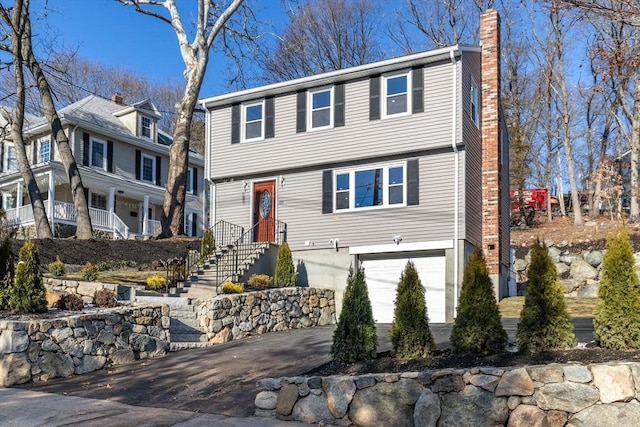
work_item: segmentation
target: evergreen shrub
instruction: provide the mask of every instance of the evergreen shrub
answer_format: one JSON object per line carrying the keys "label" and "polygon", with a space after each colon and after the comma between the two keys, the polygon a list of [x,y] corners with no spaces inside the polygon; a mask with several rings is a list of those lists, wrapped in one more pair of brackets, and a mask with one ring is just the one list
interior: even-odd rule
{"label": "evergreen shrub", "polygon": [[97,270],[93,264],[89,262],[87,262],[84,267],[81,271],[80,273],[83,280],[90,281],[95,281],[97,278]]}
{"label": "evergreen shrub", "polygon": [[0,246],[0,309],[7,308],[8,306],[9,291],[13,284],[15,273],[15,256],[13,252],[13,246],[11,240],[6,237]]}
{"label": "evergreen shrub", "polygon": [[341,363],[348,363],[375,358],[378,344],[374,320],[366,283],[364,272],[359,269],[355,272],[350,269],[343,298],[343,305],[337,326],[334,332],[331,353],[334,361]]}
{"label": "evergreen shrub", "polygon": [[55,277],[59,277],[64,276],[66,272],[64,264],[61,260],[59,256],[57,254],[55,261],[52,262],[48,264],[48,270],[51,275]]}
{"label": "evergreen shrub", "polygon": [[285,240],[280,246],[278,250],[274,280],[274,284],[278,287],[296,286],[296,273],[294,264],[292,259],[292,255],[288,244]]}
{"label": "evergreen shrub", "polygon": [[213,229],[209,227],[205,232],[201,241],[200,256],[200,262],[206,262],[209,258],[215,251],[215,241]]}
{"label": "evergreen shrub", "polygon": [[42,313],[47,311],[46,290],[43,281],[41,270],[41,266],[37,249],[31,241],[26,241],[19,252],[19,261],[15,273],[15,279],[13,284],[9,290],[9,297],[8,304],[10,309],[16,313]]}
{"label": "evergreen shrub", "polygon": [[566,308],[562,284],[558,279],[556,268],[548,252],[547,246],[537,241],[531,251],[531,260],[528,274],[529,278],[522,311],[516,334],[516,341],[520,351],[534,353],[557,349],[567,349],[573,347],[576,342],[571,321]]}
{"label": "evergreen shrub", "polygon": [[457,310],[457,315],[452,330],[450,341],[453,351],[458,352],[481,354],[495,353],[504,351],[508,337],[502,325],[499,309],[493,287],[493,283],[488,272],[485,259],[481,249],[476,247],[469,259],[464,271],[463,282]]}
{"label": "evergreen shrub", "polygon": [[627,231],[622,228],[611,234],[608,238],[602,264],[601,277],[594,317],[594,333],[601,346],[609,349],[620,350],[640,348],[640,296],[639,283],[635,268],[635,261],[632,248]]}
{"label": "evergreen shrub", "polygon": [[436,344],[428,324],[428,316],[425,298],[425,289],[421,282],[417,271],[412,261],[408,261],[401,275],[396,294],[394,313],[394,318],[389,331],[389,335],[393,348],[393,352],[396,357],[405,358],[427,357],[433,355],[436,349]]}

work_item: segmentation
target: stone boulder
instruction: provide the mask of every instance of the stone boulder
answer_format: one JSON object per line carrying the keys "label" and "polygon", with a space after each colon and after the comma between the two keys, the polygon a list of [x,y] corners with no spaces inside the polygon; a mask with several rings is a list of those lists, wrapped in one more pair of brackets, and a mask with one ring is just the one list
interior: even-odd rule
{"label": "stone boulder", "polygon": [[585,251],[582,255],[585,261],[589,263],[592,266],[596,268],[601,265],[601,264],[603,260],[603,252],[595,250],[591,251]]}
{"label": "stone boulder", "polygon": [[597,425],[602,426],[629,427],[636,427],[640,425],[640,405],[636,400],[625,404],[619,403],[596,405],[587,408],[579,412],[569,419],[567,427],[585,427]]}
{"label": "stone boulder", "polygon": [[415,405],[414,414],[414,425],[424,427],[436,427],[441,414],[441,409],[439,397],[429,389],[425,389],[421,394]]}
{"label": "stone boulder", "polygon": [[555,410],[576,413],[596,403],[599,399],[599,392],[594,388],[584,384],[573,383],[569,382],[553,383],[545,385],[536,390],[534,396],[539,407],[544,410]]}
{"label": "stone boulder", "polygon": [[599,365],[592,365],[591,369],[594,384],[600,392],[600,399],[604,404],[611,403],[618,401],[629,401],[635,397],[635,392],[634,381],[632,377],[630,369],[626,366],[622,365],[615,366]]}
{"label": "stone boulder", "polygon": [[31,364],[26,353],[11,353],[9,354],[0,354],[0,386],[4,387],[16,384],[21,384],[31,380]]}
{"label": "stone boulder", "polygon": [[571,275],[578,285],[583,285],[587,283],[587,280],[592,280],[597,279],[598,275],[598,271],[588,263],[582,259],[578,259],[571,264]]}
{"label": "stone boulder", "polygon": [[331,377],[323,379],[322,387],[327,397],[327,403],[332,415],[336,418],[341,418],[346,415],[349,405],[356,391],[356,386],[354,381],[349,377],[340,377],[334,378]]}
{"label": "stone boulder", "polygon": [[504,425],[508,419],[509,411],[506,397],[500,397],[496,398],[493,393],[482,390],[481,388],[469,385],[461,393],[448,393],[443,395],[441,406],[441,414],[439,425],[454,426],[483,426]]}
{"label": "stone boulder", "polygon": [[335,419],[332,414],[327,404],[325,397],[320,395],[310,394],[305,397],[298,400],[293,409],[292,416],[294,420],[312,424],[317,424],[322,423],[329,424],[333,424]]}
{"label": "stone boulder", "polygon": [[547,421],[545,412],[533,405],[519,405],[511,414],[507,426],[510,427],[547,427]]}
{"label": "stone boulder", "polygon": [[365,427],[370,426],[375,427],[383,425],[402,427],[403,426],[413,426],[413,409],[415,404],[422,392],[422,387],[412,380],[406,379],[401,379],[395,383],[380,382],[374,386],[358,391],[352,400],[349,411],[349,418],[354,424]]}
{"label": "stone boulder", "polygon": [[577,295],[578,297],[585,298],[596,298],[598,295],[599,286],[596,284],[585,284],[583,287],[578,290]]}
{"label": "stone boulder", "polygon": [[520,368],[505,372],[497,386],[495,393],[496,396],[510,396],[514,395],[521,396],[531,396],[534,392],[534,385],[532,380],[525,368]]}

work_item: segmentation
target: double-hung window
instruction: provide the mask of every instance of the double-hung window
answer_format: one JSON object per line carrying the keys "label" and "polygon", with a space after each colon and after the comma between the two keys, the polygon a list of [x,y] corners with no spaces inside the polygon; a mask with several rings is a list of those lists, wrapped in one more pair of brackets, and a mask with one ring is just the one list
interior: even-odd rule
{"label": "double-hung window", "polygon": [[246,141],[264,139],[264,101],[260,101],[243,105],[243,139]]}
{"label": "double-hung window", "polygon": [[364,208],[386,207],[406,204],[406,177],[404,163],[395,165],[389,165],[345,171],[339,171],[335,173],[335,201],[334,210],[354,210]]}
{"label": "double-hung window", "polygon": [[193,167],[188,167],[187,169],[186,184],[186,192],[190,194],[194,194],[194,184],[193,186],[194,176]]}
{"label": "double-hung window", "polygon": [[107,149],[106,142],[93,139],[91,141],[90,154],[91,152],[90,165],[94,167],[100,168],[106,170],[106,159]]}
{"label": "double-hung window", "polygon": [[107,199],[106,195],[97,193],[91,192],[90,199],[90,204],[92,208],[100,209],[103,210],[107,210]]}
{"label": "double-hung window", "polygon": [[410,108],[411,104],[411,83],[410,78],[411,74],[407,71],[407,72],[392,74],[383,76],[383,117],[387,117],[395,115],[409,114],[411,112]]}
{"label": "double-hung window", "polygon": [[43,138],[38,140],[37,153],[37,163],[45,163],[50,161],[51,157],[51,138]]}
{"label": "double-hung window", "polygon": [[156,161],[155,157],[143,154],[141,156],[141,169],[140,167],[141,175],[141,180],[153,183],[155,182],[156,173],[155,168],[156,168],[155,161]]}
{"label": "double-hung window", "polygon": [[15,148],[13,145],[7,145],[7,162],[6,160],[7,169],[6,167],[7,172],[16,171],[18,170],[18,165]]}
{"label": "double-hung window", "polygon": [[148,138],[151,138],[152,130],[152,122],[150,118],[148,117],[142,116],[141,119],[141,136]]}
{"label": "double-hung window", "polygon": [[318,90],[309,91],[308,101],[309,103],[307,110],[308,110],[309,116],[307,121],[309,125],[309,130],[333,127],[333,110],[334,106],[333,97],[333,88],[323,88]]}

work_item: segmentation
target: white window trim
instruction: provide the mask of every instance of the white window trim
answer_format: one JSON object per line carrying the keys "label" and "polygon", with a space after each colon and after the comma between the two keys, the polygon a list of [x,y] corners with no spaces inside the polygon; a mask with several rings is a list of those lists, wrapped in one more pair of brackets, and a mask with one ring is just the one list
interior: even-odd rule
{"label": "white window trim", "polygon": [[[106,194],[97,192],[90,190],[89,193],[89,198],[88,203],[90,208],[98,209],[99,210],[103,210],[107,211],[109,208],[109,199],[107,195]],[[92,195],[104,197],[105,199],[105,208],[97,207],[93,205],[92,200]]]}
{"label": "white window trim", "polygon": [[[156,172],[156,158],[153,156],[148,155],[144,153],[141,153],[140,162],[141,162],[140,167],[140,181],[151,183],[155,184]],[[145,179],[144,176],[144,162],[145,158],[151,160],[152,164],[152,175],[150,180]]]}
{"label": "white window trim", "polygon": [[[315,131],[325,129],[334,128],[334,109],[335,105],[334,90],[334,86],[330,87],[325,87],[309,90],[307,96],[307,131]],[[313,112],[321,110],[322,109],[314,110],[313,107],[313,95],[317,93],[325,92],[330,91],[330,97],[329,112],[330,118],[329,125],[313,127]],[[326,109],[327,107],[321,108]]]}
{"label": "white window trim", "polygon": [[[369,165],[357,168],[347,169],[335,170],[333,174],[333,212],[360,212],[379,209],[389,209],[407,206],[407,165],[405,161],[398,163],[394,163],[373,165]],[[356,172],[371,170],[375,169],[383,169],[383,183],[382,187],[383,195],[383,203],[377,206],[359,207],[355,207],[355,176]],[[389,168],[403,167],[403,203],[389,204]],[[337,175],[342,175],[349,174],[349,208],[345,209],[337,209],[336,204],[336,195],[337,191],[336,184]]]}
{"label": "white window trim", "polygon": [[[263,98],[262,100],[255,102],[250,102],[242,104],[241,113],[242,117],[241,124],[241,142],[259,141],[265,139],[265,103]],[[247,123],[246,116],[246,112],[248,108],[257,105],[261,105],[261,134],[259,137],[249,138],[246,137],[246,127]],[[249,122],[250,123],[256,122],[257,121]]]}
{"label": "white window trim", "polygon": [[[478,129],[480,125],[480,89],[473,78],[471,76],[470,99],[470,106],[469,111],[472,121]],[[474,113],[473,106],[475,103],[475,115]],[[474,88],[475,90],[475,96],[474,98]]]}
{"label": "white window trim", "polygon": [[[150,139],[148,140],[153,140],[154,134],[154,124],[155,124],[152,118],[148,117],[149,116],[140,115],[139,124],[140,128],[139,129],[139,134],[141,138]],[[150,124],[149,125],[149,136],[145,136],[143,133],[144,126],[143,125],[143,119],[146,119],[145,118],[149,120]]]}
{"label": "white window trim", "polygon": [[[381,100],[382,104],[381,113],[382,111],[381,118],[383,119],[407,116],[412,114],[412,75],[411,70],[406,70],[404,71],[391,73],[382,75],[382,93]],[[405,112],[392,114],[387,114],[387,81],[391,78],[406,76],[407,80],[406,94],[407,100],[407,107]]]}
{"label": "white window trim", "polygon": [[[36,163],[39,164],[46,163],[50,161],[51,161],[51,157],[53,146],[50,136],[45,138],[39,138],[37,141],[37,145],[36,149],[37,149]],[[43,146],[47,142],[49,146],[49,157],[47,160],[43,160],[41,155],[41,151]]]}
{"label": "white window trim", "polygon": [[[89,152],[90,158],[89,156],[89,161],[90,167],[105,170],[107,170],[107,155],[108,157],[107,148],[107,142],[102,140],[91,138]],[[93,165],[93,156],[94,144],[101,144],[103,147],[103,165],[99,166]]]}
{"label": "white window trim", "polygon": [[188,167],[187,170],[187,178],[186,187],[185,189],[188,194],[195,194],[193,190],[194,186],[194,167]]}
{"label": "white window trim", "polygon": [[[19,169],[19,165],[18,165],[16,149],[14,145],[12,144],[8,144],[6,145],[5,156],[5,167],[4,171],[8,173],[17,172]],[[11,157],[9,154],[11,150],[13,150],[15,161],[16,168],[10,168],[10,161]]]}

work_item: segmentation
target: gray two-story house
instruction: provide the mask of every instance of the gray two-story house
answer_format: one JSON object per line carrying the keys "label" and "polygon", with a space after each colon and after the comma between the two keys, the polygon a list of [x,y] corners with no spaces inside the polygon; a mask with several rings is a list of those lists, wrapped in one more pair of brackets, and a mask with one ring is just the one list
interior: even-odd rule
{"label": "gray two-story house", "polygon": [[508,274],[508,148],[505,127],[499,113],[499,24],[496,12],[483,15],[484,34],[481,46],[452,46],[337,71],[203,99],[207,120],[205,172],[211,186],[211,224],[224,220],[254,231],[254,240],[277,241],[276,233],[285,233],[297,267],[298,286],[332,287],[341,294],[350,268],[363,267],[376,320],[383,323],[392,321],[396,286],[408,260],[414,261],[425,289],[429,316],[431,322],[445,322],[454,319],[465,261],[475,245],[483,246],[499,297],[506,291]]}

